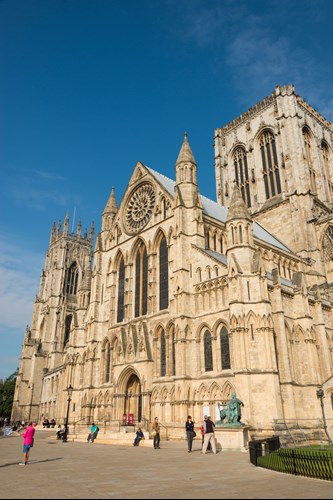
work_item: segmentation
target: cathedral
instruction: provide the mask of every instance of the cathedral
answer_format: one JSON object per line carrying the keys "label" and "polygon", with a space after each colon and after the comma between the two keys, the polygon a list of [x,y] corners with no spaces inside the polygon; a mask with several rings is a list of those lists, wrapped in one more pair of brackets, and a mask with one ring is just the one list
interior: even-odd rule
{"label": "cathedral", "polygon": [[[202,195],[198,184],[194,145],[185,134],[178,156],[175,151],[175,180],[137,162],[121,202],[117,204],[113,187],[101,217],[100,230],[95,238],[94,224],[83,235],[80,223],[75,232],[70,232],[68,218],[52,228],[39,290],[34,303],[31,325],[26,327],[14,400],[12,419],[39,421],[45,417],[62,423],[67,415],[69,426],[96,422],[108,429],[118,429],[123,424],[139,424],[148,429],[156,416],[170,439],[182,436],[187,414],[199,423],[207,413],[218,422],[220,405],[226,405],[234,392],[243,403],[242,420],[255,438],[278,432],[278,424],[300,429],[312,440],[324,439],[333,429],[333,125],[297,94],[293,85],[276,87],[273,93],[232,121],[214,132],[214,153],[217,202]],[[67,392],[69,385],[73,390],[69,400]]]}

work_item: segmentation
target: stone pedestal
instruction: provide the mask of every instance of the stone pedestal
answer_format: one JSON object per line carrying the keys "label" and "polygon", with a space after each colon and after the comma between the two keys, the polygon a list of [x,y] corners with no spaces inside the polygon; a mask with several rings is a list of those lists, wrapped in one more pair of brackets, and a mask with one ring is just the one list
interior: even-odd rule
{"label": "stone pedestal", "polygon": [[222,451],[240,451],[244,452],[248,451],[249,435],[250,426],[228,427],[219,427],[215,426],[215,434],[217,449],[222,449]]}

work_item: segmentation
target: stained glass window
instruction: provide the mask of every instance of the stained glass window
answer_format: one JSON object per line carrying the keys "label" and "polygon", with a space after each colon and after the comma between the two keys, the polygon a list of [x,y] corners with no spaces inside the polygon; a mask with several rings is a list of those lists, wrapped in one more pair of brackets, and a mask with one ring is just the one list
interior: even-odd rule
{"label": "stained glass window", "polygon": [[136,255],[135,264],[135,317],[147,314],[147,307],[148,299],[147,301],[148,283],[148,259],[147,254],[146,247],[142,244],[138,250]]}
{"label": "stained glass window", "polygon": [[161,376],[165,376],[166,374],[166,342],[164,330],[161,332],[160,341],[160,374]]}
{"label": "stained glass window", "polygon": [[213,370],[213,366],[212,345],[212,340],[210,332],[207,330],[204,335],[204,353],[205,367],[205,371],[211,371]]}
{"label": "stained glass window", "polygon": [[273,133],[269,131],[265,131],[261,136],[260,143],[260,147],[262,160],[263,170],[264,183],[265,187],[266,199],[268,199],[276,195],[281,192],[281,186],[279,170],[276,147],[275,139]]}
{"label": "stained glass window", "polygon": [[159,290],[160,310],[166,309],[168,306],[169,293],[168,286],[168,250],[166,238],[163,236],[160,244],[159,261],[159,279],[160,277],[159,286]]}
{"label": "stained glass window", "polygon": [[229,338],[227,329],[224,327],[222,327],[220,334],[221,359],[222,365],[222,370],[225,369],[229,369],[231,368],[230,359]]}
{"label": "stained glass window", "polygon": [[66,294],[69,295],[74,295],[77,293],[78,277],[78,268],[76,262],[73,262],[69,269],[67,269],[66,276]]}
{"label": "stained glass window", "polygon": [[242,197],[247,207],[251,207],[251,201],[248,168],[246,151],[242,148],[237,148],[234,154],[234,159],[235,177],[237,185],[241,188]]}
{"label": "stained glass window", "polygon": [[119,322],[123,321],[124,317],[124,300],[125,278],[125,267],[123,258],[122,258],[119,265],[118,272],[118,296],[117,317],[117,322]]}

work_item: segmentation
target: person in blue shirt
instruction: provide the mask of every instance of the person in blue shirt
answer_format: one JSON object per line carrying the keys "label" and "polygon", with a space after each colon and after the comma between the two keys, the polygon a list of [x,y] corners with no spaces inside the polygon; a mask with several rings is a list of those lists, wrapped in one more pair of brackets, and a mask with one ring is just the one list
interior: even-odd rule
{"label": "person in blue shirt", "polygon": [[88,436],[87,441],[93,443],[96,438],[99,431],[99,427],[94,423],[92,423],[92,425],[90,429],[90,432]]}
{"label": "person in blue shirt", "polygon": [[133,443],[133,446],[139,446],[140,441],[145,438],[141,428],[139,427],[136,433],[136,435],[135,439]]}

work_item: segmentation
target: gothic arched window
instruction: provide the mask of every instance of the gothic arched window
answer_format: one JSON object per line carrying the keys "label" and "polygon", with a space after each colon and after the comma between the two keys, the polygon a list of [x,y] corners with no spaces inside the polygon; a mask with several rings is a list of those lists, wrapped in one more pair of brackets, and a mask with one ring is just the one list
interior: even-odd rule
{"label": "gothic arched window", "polygon": [[333,226],[329,226],[326,231],[323,238],[322,248],[323,252],[324,260],[329,261],[329,260],[333,260]]}
{"label": "gothic arched window", "polygon": [[165,376],[166,374],[166,340],[164,330],[161,331],[160,340],[160,376]]}
{"label": "gothic arched window", "polygon": [[206,249],[210,249],[210,235],[209,231],[205,226],[205,247]]}
{"label": "gothic arched window", "polygon": [[268,199],[280,193],[281,193],[281,187],[279,170],[277,154],[275,140],[274,136],[272,132],[267,130],[262,134],[259,142],[260,146],[262,160],[263,170],[264,183],[265,187],[266,199]]}
{"label": "gothic arched window", "polygon": [[66,286],[65,290],[67,295],[76,295],[77,291],[78,281],[78,268],[76,262],[73,262],[69,269],[67,269],[66,276]]}
{"label": "gothic arched window", "polygon": [[148,280],[148,260],[146,248],[144,244],[141,244],[136,254],[135,265],[135,317],[147,314],[147,302]]}
{"label": "gothic arched window", "polygon": [[175,333],[176,332],[172,331],[171,340],[172,338],[172,346],[171,344],[172,352],[172,375],[175,376],[176,374],[176,340]]}
{"label": "gothic arched window", "polygon": [[164,235],[160,242],[159,253],[159,302],[160,310],[166,309],[168,307],[169,303],[168,274],[168,252],[167,241]]}
{"label": "gothic arched window", "polygon": [[221,356],[221,360],[222,370],[231,368],[230,357],[229,338],[227,329],[223,326],[220,333],[220,340]]}
{"label": "gothic arched window", "polygon": [[316,194],[316,176],[313,164],[312,155],[312,146],[311,135],[309,130],[307,127],[303,127],[302,131],[305,149],[306,161],[308,166],[310,177],[310,187],[312,192]]}
{"label": "gothic arched window", "polygon": [[65,321],[65,325],[64,342],[64,346],[69,342],[70,334],[72,319],[72,315],[67,315]]}
{"label": "gothic arched window", "polygon": [[110,382],[110,374],[111,356],[111,347],[109,342],[107,342],[105,346],[105,350],[104,352],[105,358],[104,356],[105,362],[105,375],[104,379],[106,383],[109,382]]}
{"label": "gothic arched window", "polygon": [[241,188],[242,197],[247,207],[251,207],[251,202],[250,189],[248,169],[247,158],[246,152],[244,148],[240,147],[236,149],[236,150],[233,156],[233,160],[235,171],[235,177],[237,185]]}
{"label": "gothic arched window", "polygon": [[205,371],[212,371],[213,369],[213,365],[212,344],[212,339],[211,334],[207,329],[204,335],[204,355],[205,367]]}
{"label": "gothic arched window", "polygon": [[124,301],[125,279],[125,269],[124,260],[122,257],[118,268],[118,294],[117,315],[117,322],[119,322],[123,321],[124,317]]}
{"label": "gothic arched window", "polygon": [[331,180],[330,165],[330,153],[329,148],[326,142],[322,140],[321,145],[322,157],[325,177],[328,184],[330,197],[333,193],[333,185]]}
{"label": "gothic arched window", "polygon": [[162,203],[162,208],[163,218],[164,220],[167,216],[167,203],[165,198],[164,197]]}

